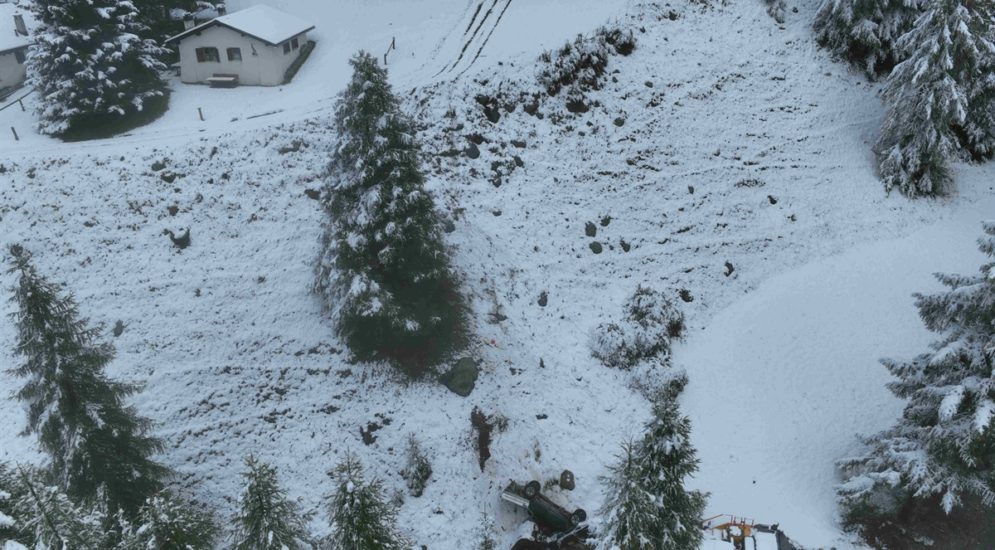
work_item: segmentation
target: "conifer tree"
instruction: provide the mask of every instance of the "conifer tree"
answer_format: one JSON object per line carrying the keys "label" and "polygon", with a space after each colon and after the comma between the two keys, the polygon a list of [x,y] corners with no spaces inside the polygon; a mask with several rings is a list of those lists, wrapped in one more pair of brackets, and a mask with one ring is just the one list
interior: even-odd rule
{"label": "conifer tree", "polygon": [[902,416],[894,427],[867,440],[867,452],[840,462],[848,479],[838,488],[845,514],[882,515],[892,514],[909,498],[924,500],[938,498],[947,514],[960,503],[964,495],[973,495],[989,506],[995,505],[995,327],[995,221],[984,224],[985,237],[980,241],[980,249],[993,260],[983,266],[978,276],[938,275],[938,280],[949,289],[936,295],[916,295],[920,315],[928,329],[942,336],[928,351],[909,361],[884,360],[883,364],[895,378],[888,389],[907,402]]}
{"label": "conifer tree", "polygon": [[355,73],[337,105],[335,123],[341,141],[332,156],[331,168],[323,198],[327,216],[321,244],[315,288],[327,308],[338,313],[337,330],[358,360],[387,359],[413,374],[435,362],[461,343],[464,332],[463,304],[431,196],[424,189],[413,122],[403,114],[387,80],[387,73],[369,53],[361,52],[350,60]]}
{"label": "conifer tree", "polygon": [[599,548],[605,550],[691,550],[701,546],[702,532],[699,526],[706,502],[706,495],[699,492],[686,490],[683,482],[698,470],[697,454],[690,441],[690,421],[681,415],[675,402],[661,398],[654,406],[654,417],[647,427],[647,432],[639,442],[625,444],[619,463],[610,468],[610,475],[602,479],[606,487],[606,501],[601,513],[606,519],[606,527],[600,539]]}
{"label": "conifer tree", "polygon": [[212,516],[196,508],[191,504],[164,493],[160,493],[148,499],[137,518],[133,521],[122,518],[120,542],[116,545],[115,550],[213,550],[217,536],[217,526]]}
{"label": "conifer tree", "polygon": [[17,505],[25,495],[26,490],[15,470],[4,463],[0,463],[0,548],[4,548],[5,542],[15,542],[27,546],[31,545],[32,537],[25,527],[25,522],[17,510]]}
{"label": "conifer tree", "polygon": [[910,30],[923,9],[927,4],[927,0],[823,0],[817,13],[814,25],[818,42],[835,56],[846,60],[861,68],[871,77],[886,76],[904,57],[897,45],[899,38]]}
{"label": "conifer tree", "polygon": [[233,538],[233,550],[303,550],[309,547],[306,525],[299,506],[296,502],[290,500],[279,484],[276,469],[250,456],[246,460],[246,470],[242,475],[247,482],[240,501],[238,514],[235,518],[235,532]]}
{"label": "conifer tree", "polygon": [[785,0],[766,0],[768,14],[778,23],[784,24],[785,20],[785,15],[786,7]]}
{"label": "conifer tree", "polygon": [[23,471],[18,476],[23,491],[16,504],[16,515],[24,521],[22,530],[30,533],[35,542],[34,548],[38,550],[107,550],[112,544],[105,529],[106,516],[98,510],[84,508],[73,503],[67,495],[57,487],[47,485],[34,473]]}
{"label": "conifer tree", "polygon": [[[908,58],[896,66],[888,80],[885,95],[890,107],[876,149],[878,153],[880,172],[887,189],[896,188],[908,196],[941,195],[948,191],[949,179],[947,163],[960,146],[954,128],[969,126],[967,117],[971,110],[972,97],[979,95],[978,84],[983,77],[982,70],[991,65],[995,47],[990,40],[991,20],[970,7],[974,2],[962,0],[936,0],[916,22],[913,29],[899,40],[898,46]],[[989,138],[983,137],[994,129],[974,126],[972,132],[981,142],[987,143]],[[987,124],[987,121],[977,120],[973,124]]]}
{"label": "conifer tree", "polygon": [[87,320],[80,318],[78,307],[71,296],[62,296],[58,287],[40,275],[32,263],[30,254],[19,245],[9,248],[13,258],[12,272],[18,275],[13,297],[19,309],[15,314],[17,333],[16,354],[24,359],[11,373],[27,381],[16,395],[25,404],[28,418],[25,434],[37,434],[41,448],[48,454],[53,478],[73,501],[87,506],[97,504],[112,514],[122,509],[128,515],[136,513],[145,498],[159,489],[166,469],[149,458],[162,447],[160,441],[146,434],[151,424],[123,401],[139,388],[108,379],[103,371],[114,355],[113,346],[97,342],[98,330],[88,326]]}
{"label": "conifer tree", "polygon": [[333,532],[329,539],[331,550],[401,550],[411,547],[409,543],[396,527],[396,510],[386,499],[381,481],[377,479],[367,482],[361,465],[354,455],[348,454],[336,468],[333,477],[337,485],[328,507],[329,516],[332,522]]}
{"label": "conifer tree", "polygon": [[39,92],[39,130],[44,134],[57,135],[108,124],[117,119],[143,111],[153,99],[164,96],[166,86],[159,73],[166,67],[160,60],[165,51],[153,40],[144,37],[148,30],[140,21],[140,15],[133,2],[126,0],[34,0],[32,9],[40,25],[34,36],[35,42],[28,59],[29,83]]}

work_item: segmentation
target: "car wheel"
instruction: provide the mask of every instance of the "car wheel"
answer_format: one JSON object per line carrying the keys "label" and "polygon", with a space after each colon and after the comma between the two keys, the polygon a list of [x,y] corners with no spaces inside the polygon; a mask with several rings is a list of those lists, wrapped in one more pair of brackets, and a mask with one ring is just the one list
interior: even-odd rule
{"label": "car wheel", "polygon": [[541,487],[538,481],[532,481],[527,483],[524,489],[524,494],[526,498],[531,499],[536,497],[540,492]]}
{"label": "car wheel", "polygon": [[570,517],[570,521],[573,526],[576,526],[582,523],[587,519],[587,515],[584,509],[577,509]]}

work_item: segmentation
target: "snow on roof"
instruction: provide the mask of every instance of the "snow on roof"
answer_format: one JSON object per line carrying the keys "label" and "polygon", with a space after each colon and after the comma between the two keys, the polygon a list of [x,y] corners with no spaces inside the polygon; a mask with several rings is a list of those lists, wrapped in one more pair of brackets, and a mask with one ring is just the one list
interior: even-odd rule
{"label": "snow on roof", "polygon": [[31,26],[30,14],[11,3],[0,3],[0,53],[29,46],[31,42],[28,36],[17,35],[14,20],[14,15],[23,15],[29,30]]}
{"label": "snow on roof", "polygon": [[266,5],[258,5],[253,7],[219,17],[208,22],[188,30],[167,40],[168,43],[180,40],[191,34],[198,32],[214,25],[221,25],[256,38],[272,45],[276,45],[304,32],[314,29],[313,25],[302,19]]}

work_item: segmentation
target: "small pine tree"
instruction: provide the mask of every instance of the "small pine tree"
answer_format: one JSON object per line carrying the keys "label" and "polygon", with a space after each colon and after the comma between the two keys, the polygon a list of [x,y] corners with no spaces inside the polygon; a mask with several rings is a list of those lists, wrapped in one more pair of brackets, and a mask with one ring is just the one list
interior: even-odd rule
{"label": "small pine tree", "polygon": [[102,512],[85,509],[74,504],[65,493],[56,487],[50,486],[42,482],[37,474],[23,471],[18,475],[23,491],[15,506],[15,514],[24,521],[23,530],[29,532],[36,543],[34,547],[39,550],[105,550],[112,545],[105,530],[106,517]]}
{"label": "small pine tree", "polygon": [[[971,7],[973,2],[962,0],[936,0],[916,22],[913,29],[898,40],[898,46],[908,58],[896,66],[888,80],[884,96],[891,105],[877,145],[881,175],[888,190],[896,188],[908,196],[939,195],[947,193],[949,181],[947,163],[960,146],[954,129],[968,127],[967,117],[971,110],[972,97],[979,94],[978,83],[983,77],[981,70],[991,66],[995,47],[989,38],[992,28],[991,20]],[[976,126],[987,122],[982,120],[972,122],[972,134],[983,143],[988,143],[984,135],[993,129]]]}
{"label": "small pine tree", "polygon": [[250,455],[245,462],[247,470],[241,474],[246,481],[246,486],[240,500],[240,510],[234,519],[235,527],[233,538],[233,550],[303,550],[311,546],[307,543],[309,538],[305,522],[298,504],[288,498],[285,491],[279,486],[276,469]]}
{"label": "small pine tree", "polygon": [[610,468],[610,475],[602,479],[606,487],[606,502],[601,512],[607,521],[598,547],[603,550],[689,550],[700,547],[703,533],[699,527],[707,496],[697,491],[689,491],[684,488],[684,480],[698,470],[698,461],[695,450],[690,441],[690,421],[680,414],[675,402],[661,399],[654,406],[654,418],[647,426],[647,432],[641,441],[624,445],[620,462]]}
{"label": "small pine tree", "polygon": [[214,550],[218,529],[216,523],[211,515],[195,508],[192,504],[183,501],[169,495],[160,493],[148,499],[134,522],[123,518],[121,522],[121,539],[114,550]]}
{"label": "small pine tree", "polygon": [[910,361],[884,360],[883,364],[897,379],[888,385],[893,394],[907,401],[903,414],[896,426],[866,441],[868,448],[864,454],[841,461],[840,465],[848,479],[838,488],[845,516],[856,514],[893,514],[909,497],[924,500],[938,497],[945,512],[950,513],[966,493],[976,496],[987,506],[995,506],[995,373],[992,366],[995,361],[995,221],[984,225],[985,235],[979,246],[993,261],[983,266],[979,276],[938,275],[939,280],[950,290],[939,294],[915,296],[919,312],[927,328],[944,336],[929,351]]}
{"label": "small pine tree", "polygon": [[412,434],[409,438],[407,448],[407,465],[401,473],[407,484],[411,495],[416,498],[422,496],[429,480],[433,474],[431,463],[425,454],[416,438]]}
{"label": "small pine tree", "polygon": [[826,48],[835,56],[848,61],[861,68],[872,78],[888,74],[904,57],[897,45],[899,38],[910,30],[926,5],[927,0],[823,0],[816,16],[814,26],[819,44]]}
{"label": "small pine tree", "polygon": [[785,20],[786,5],[785,0],[765,0],[767,7],[768,14],[778,23],[784,24]]}
{"label": "small pine tree", "polygon": [[149,101],[164,96],[166,86],[159,73],[166,68],[159,58],[166,52],[152,40],[141,38],[147,31],[133,2],[126,0],[35,0],[32,5],[40,26],[34,37],[34,44],[28,59],[29,84],[39,92],[39,131],[52,135],[63,135],[71,131],[106,125],[117,119],[140,112],[146,107]]}
{"label": "small pine tree", "polygon": [[315,287],[328,309],[338,312],[337,330],[358,360],[387,359],[413,374],[435,362],[462,342],[465,322],[462,302],[431,197],[424,189],[413,122],[403,114],[387,80],[387,73],[369,53],[361,52],[350,60],[355,74],[338,102],[335,125],[341,140],[333,155],[331,169],[323,200],[328,215],[323,234]]}
{"label": "small pine tree", "polygon": [[115,354],[111,345],[95,343],[99,332],[79,316],[78,307],[71,296],[60,296],[60,289],[38,274],[27,251],[15,244],[10,249],[13,259],[12,271],[19,277],[13,296],[19,310],[15,314],[17,333],[16,352],[24,361],[10,372],[27,381],[16,395],[26,405],[28,420],[25,434],[37,434],[42,449],[48,454],[53,477],[73,501],[86,505],[99,504],[112,513],[123,510],[130,515],[136,513],[145,498],[159,489],[167,470],[149,458],[162,447],[160,441],[147,435],[151,423],[123,401],[139,388],[109,380],[103,371]]}
{"label": "small pine tree", "polygon": [[396,509],[387,501],[381,481],[377,479],[366,482],[361,464],[355,456],[348,454],[336,468],[333,474],[337,486],[329,504],[328,513],[333,525],[333,532],[329,539],[332,550],[400,550],[408,548],[410,544],[396,527]]}

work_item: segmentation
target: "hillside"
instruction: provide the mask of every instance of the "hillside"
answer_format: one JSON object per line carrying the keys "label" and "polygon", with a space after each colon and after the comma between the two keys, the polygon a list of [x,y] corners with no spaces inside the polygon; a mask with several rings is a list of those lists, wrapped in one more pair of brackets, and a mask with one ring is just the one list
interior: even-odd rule
{"label": "hillside", "polygon": [[[126,137],[65,145],[30,133],[21,142],[0,141],[0,244],[20,242],[33,251],[43,272],[66,284],[93,322],[125,324],[111,376],[146,385],[135,402],[169,444],[160,459],[181,474],[175,483],[195,499],[226,511],[240,488],[241,459],[250,451],[277,465],[291,495],[301,499],[317,534],[328,532],[321,503],[331,486],[325,474],[345,451],[353,451],[394,490],[403,491],[404,444],[413,433],[429,453],[435,471],[424,497],[404,499],[399,521],[420,546],[449,549],[476,539],[484,515],[495,520],[501,547],[511,547],[525,519],[497,498],[507,480],[550,479],[567,467],[577,474],[577,490],[553,497],[594,512],[601,503],[600,477],[626,439],[638,435],[650,409],[640,387],[669,373],[608,370],[589,354],[591,329],[616,317],[638,283],[680,296],[690,333],[673,355],[691,379],[681,404],[691,419],[703,467],[693,485],[712,493],[708,511],[749,516],[780,527],[805,547],[857,547],[836,525],[833,463],[864,435],[890,425],[899,410],[878,357],[913,355],[930,340],[915,315],[910,293],[933,289],[932,271],[972,271],[980,260],[973,245],[983,219],[995,210],[992,166],[957,166],[958,193],[947,200],[913,201],[883,193],[869,148],[883,114],[874,86],[815,47],[809,26],[817,0],[800,0],[782,27],[769,18],[760,0],[706,6],[691,2],[512,2],[487,43],[471,40],[472,63],[460,58],[475,2],[279,0],[271,4],[319,21],[318,50],[294,83],[279,89],[212,90],[175,83],[171,110],[163,119]],[[330,123],[335,95],[347,78],[345,59],[360,46],[380,53],[392,35],[399,41],[391,77],[419,126],[431,192],[455,228],[447,237],[471,300],[477,336],[467,354],[481,360],[483,372],[471,397],[461,399],[434,381],[405,382],[384,365],[350,364],[316,298],[309,292],[322,212],[308,193],[319,189],[335,138]],[[560,97],[544,99],[532,115],[521,100],[541,91],[535,80],[538,54],[611,19],[635,30],[637,48],[629,57],[613,56],[603,89],[589,93],[590,111],[571,115]],[[17,437],[24,413],[14,400],[0,400],[0,460],[35,460],[32,439]],[[470,414],[475,407],[506,420],[482,472],[473,446]],[[0,322],[0,365],[12,365],[13,326]],[[191,228],[192,246],[178,252],[164,231]],[[31,113],[0,112],[0,125],[29,127]],[[488,121],[478,95],[502,104],[498,122]],[[0,390],[11,392],[18,382],[0,373]],[[206,106],[207,124],[195,121],[195,106]],[[14,277],[4,271],[0,287],[11,287]]]}

